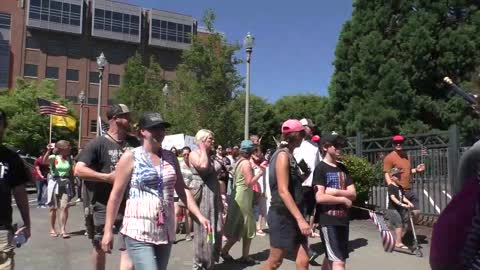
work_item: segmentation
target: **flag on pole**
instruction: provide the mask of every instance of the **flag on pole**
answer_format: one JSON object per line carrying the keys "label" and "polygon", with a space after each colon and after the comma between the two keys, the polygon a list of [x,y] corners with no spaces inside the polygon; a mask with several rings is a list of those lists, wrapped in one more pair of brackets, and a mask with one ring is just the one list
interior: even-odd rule
{"label": "flag on pole", "polygon": [[75,131],[76,125],[76,119],[71,116],[64,116],[52,115],[52,125],[55,126],[62,126],[68,128],[71,132]]}
{"label": "flag on pole", "polygon": [[40,114],[45,115],[50,115],[67,116],[68,108],[56,102],[40,98],[37,98],[37,102],[39,107],[39,110]]}
{"label": "flag on pole", "polygon": [[385,252],[393,252],[393,251],[395,247],[395,239],[388,227],[385,221],[384,217],[382,213],[378,212],[369,211],[370,217],[375,225],[377,226],[381,236],[384,249]]}

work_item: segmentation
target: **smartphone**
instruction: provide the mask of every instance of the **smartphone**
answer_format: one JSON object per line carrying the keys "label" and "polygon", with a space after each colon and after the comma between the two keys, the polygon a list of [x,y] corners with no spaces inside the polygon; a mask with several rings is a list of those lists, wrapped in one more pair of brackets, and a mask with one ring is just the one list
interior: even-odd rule
{"label": "smartphone", "polygon": [[298,165],[303,174],[306,176],[310,175],[311,171],[311,170],[308,165],[305,161],[304,159],[303,159],[298,162]]}

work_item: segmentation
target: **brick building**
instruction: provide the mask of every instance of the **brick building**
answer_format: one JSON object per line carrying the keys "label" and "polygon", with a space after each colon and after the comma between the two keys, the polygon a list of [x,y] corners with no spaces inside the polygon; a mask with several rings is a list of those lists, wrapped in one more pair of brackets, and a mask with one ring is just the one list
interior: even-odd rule
{"label": "brick building", "polygon": [[82,145],[96,135],[96,121],[99,84],[99,74],[97,68],[96,59],[102,51],[109,62],[103,73],[102,88],[101,112],[104,118],[107,109],[120,85],[124,67],[128,59],[138,51],[146,58],[154,55],[164,71],[164,80],[174,80],[175,70],[180,61],[182,51],[191,47],[191,34],[197,34],[197,23],[193,17],[166,11],[143,8],[124,3],[105,0],[2,0],[0,6],[0,88],[13,88],[17,77],[23,77],[27,80],[39,80],[47,78],[55,80],[58,94],[73,102],[78,116],[80,109],[79,93],[83,91],[86,97],[82,112]]}

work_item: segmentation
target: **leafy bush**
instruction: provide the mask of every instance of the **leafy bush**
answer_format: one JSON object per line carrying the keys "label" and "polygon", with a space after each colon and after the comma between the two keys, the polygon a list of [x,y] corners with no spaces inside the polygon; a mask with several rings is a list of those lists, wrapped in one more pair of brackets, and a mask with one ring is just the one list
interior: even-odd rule
{"label": "leafy bush", "polygon": [[364,205],[365,201],[368,201],[370,188],[376,183],[376,174],[374,168],[366,159],[353,155],[346,155],[342,157],[343,164],[344,163],[348,170],[356,189],[357,195],[356,202],[355,200],[354,204],[359,205]]}

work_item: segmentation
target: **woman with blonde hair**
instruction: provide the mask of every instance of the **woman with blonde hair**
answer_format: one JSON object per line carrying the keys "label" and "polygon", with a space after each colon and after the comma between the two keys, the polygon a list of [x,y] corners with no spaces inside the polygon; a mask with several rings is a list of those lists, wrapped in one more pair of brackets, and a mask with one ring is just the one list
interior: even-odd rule
{"label": "woman with blonde hair", "polygon": [[70,158],[70,143],[65,140],[61,140],[56,143],[47,145],[47,150],[42,160],[42,163],[50,165],[50,173],[48,179],[48,186],[47,190],[48,195],[47,202],[50,208],[50,236],[54,237],[58,236],[55,226],[57,209],[61,208],[61,236],[64,238],[70,238],[66,231],[66,226],[68,215],[69,202],[73,195],[73,183],[72,179],[73,175],[72,167],[72,161]]}
{"label": "woman with blonde hair", "polygon": [[213,162],[210,156],[210,152],[214,145],[214,135],[212,131],[204,129],[200,129],[195,136],[195,141],[199,148],[191,152],[189,160],[191,164],[192,178],[190,186],[200,209],[200,212],[209,219],[211,226],[211,232],[202,227],[195,219],[194,228],[194,245],[195,253],[193,269],[213,269],[216,260],[218,262],[222,241],[222,212],[221,194],[219,184]]}

